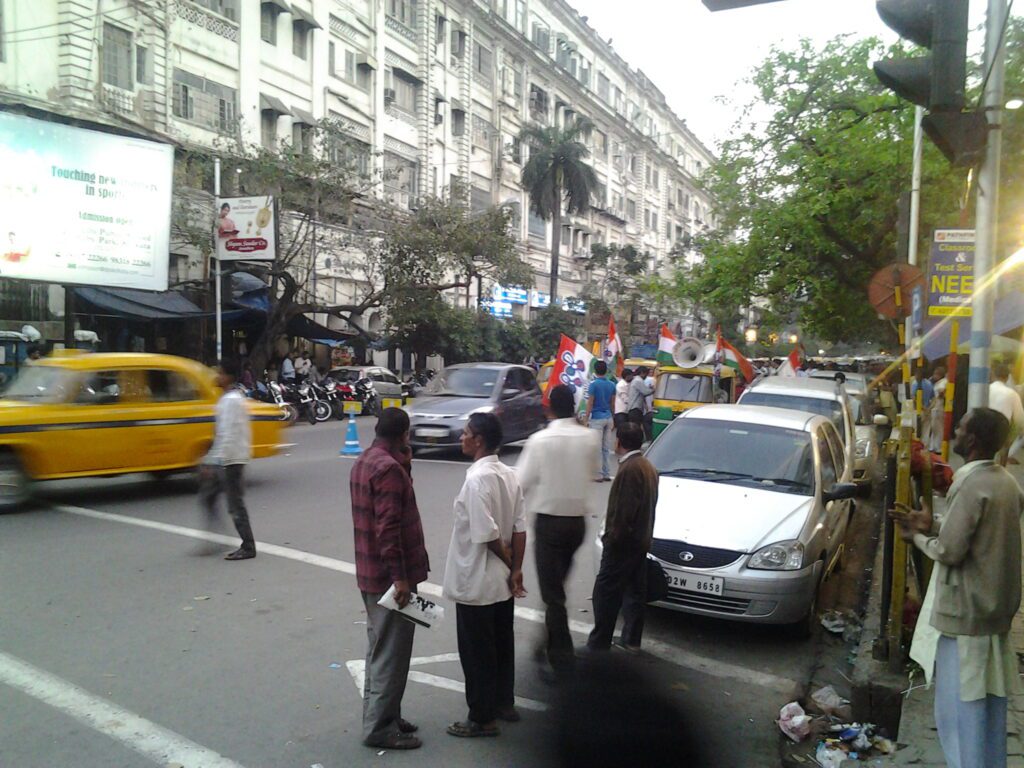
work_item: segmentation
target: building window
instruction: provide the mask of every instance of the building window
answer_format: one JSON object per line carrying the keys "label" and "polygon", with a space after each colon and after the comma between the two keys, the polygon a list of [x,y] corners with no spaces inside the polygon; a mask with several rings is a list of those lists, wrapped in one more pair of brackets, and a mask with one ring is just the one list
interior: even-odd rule
{"label": "building window", "polygon": [[627,216],[630,221],[636,221],[637,215],[637,210],[636,201],[632,199],[627,199],[626,204],[626,208]]}
{"label": "building window", "polygon": [[518,98],[522,98],[523,88],[523,73],[518,69],[513,69],[513,95]]}
{"label": "building window", "polygon": [[304,60],[307,58],[307,46],[309,29],[306,23],[302,21],[295,21],[293,24],[293,54],[297,57]]}
{"label": "building window", "polygon": [[203,127],[222,132],[234,132],[237,110],[237,97],[235,89],[229,88],[179,69],[173,71],[172,108],[174,116]]}
{"label": "building window", "polygon": [[394,203],[407,208],[417,192],[418,180],[418,164],[414,161],[389,153],[384,153],[385,192],[391,194],[397,194],[398,198],[391,198]]}
{"label": "building window", "polygon": [[277,147],[277,130],[278,114],[270,110],[265,110],[261,112],[261,144],[263,148],[272,151],[276,151]]}
{"label": "building window", "polygon": [[542,240],[546,239],[546,223],[544,219],[538,216],[531,208],[528,215],[528,235],[532,238]]}
{"label": "building window", "polygon": [[460,59],[464,57],[465,51],[466,33],[460,29],[453,29],[451,33],[451,53],[453,57]]}
{"label": "building window", "polygon": [[457,137],[465,134],[465,120],[466,114],[463,110],[454,109],[451,111],[452,125],[452,135]]}
{"label": "building window", "polygon": [[393,106],[408,113],[413,114],[417,114],[417,106],[418,84],[414,81],[405,77],[400,72],[394,71],[392,79],[395,95]]}
{"label": "building window", "polygon": [[644,211],[644,226],[649,229],[651,225],[651,214],[650,210],[645,208]]}
{"label": "building window", "polygon": [[660,187],[660,173],[656,168],[653,172],[653,185],[656,189]]}
{"label": "building window", "polygon": [[650,227],[653,231],[657,232],[658,228],[658,216],[657,212],[651,212],[651,220]]}
{"label": "building window", "polygon": [[550,49],[550,32],[548,28],[535,22],[532,27],[532,35],[531,39],[534,44],[545,53],[549,53]]}
{"label": "building window", "polygon": [[328,71],[331,76],[337,76],[336,63],[336,47],[334,41],[329,41],[328,46]]}
{"label": "building window", "polygon": [[103,82],[113,86],[128,90],[133,90],[132,65],[132,36],[130,32],[121,28],[105,22],[103,28],[103,50],[102,54],[103,68]]}
{"label": "building window", "polygon": [[493,53],[490,49],[478,42],[475,46],[474,65],[476,72],[489,80],[493,78]]}
{"label": "building window", "polygon": [[238,0],[192,0],[193,3],[212,11],[216,12],[232,21],[238,22]]}
{"label": "building window", "polygon": [[514,25],[517,30],[522,33],[525,32],[526,26],[526,9],[525,0],[515,0],[515,10]]}
{"label": "building window", "polygon": [[277,40],[277,21],[278,11],[277,7],[269,3],[263,3],[261,6],[261,40],[276,46]]}
{"label": "building window", "polygon": [[603,73],[599,71],[597,78],[597,88],[599,97],[606,102],[609,102],[610,84],[608,77]]}
{"label": "building window", "polygon": [[152,65],[149,51],[147,47],[136,45],[136,81],[141,84],[146,85],[153,85],[153,80]]}
{"label": "building window", "polygon": [[516,136],[511,138],[511,143],[509,146],[509,155],[511,160],[516,163],[521,165],[523,162],[522,141]]}
{"label": "building window", "polygon": [[313,130],[312,126],[302,123],[294,123],[292,127],[292,141],[293,149],[297,154],[307,155],[312,155]]}
{"label": "building window", "polygon": [[487,189],[483,189],[473,186],[470,190],[470,211],[477,212],[486,210],[492,205],[491,192]]}
{"label": "building window", "polygon": [[387,0],[387,14],[411,29],[416,27],[416,4],[415,0]]}
{"label": "building window", "polygon": [[370,147],[365,143],[353,140],[346,140],[334,139],[329,151],[329,158],[332,163],[342,165],[354,171],[361,177],[368,177],[370,169]]}
{"label": "building window", "polygon": [[435,55],[442,58],[444,54],[445,30],[445,17],[436,14],[435,19]]}

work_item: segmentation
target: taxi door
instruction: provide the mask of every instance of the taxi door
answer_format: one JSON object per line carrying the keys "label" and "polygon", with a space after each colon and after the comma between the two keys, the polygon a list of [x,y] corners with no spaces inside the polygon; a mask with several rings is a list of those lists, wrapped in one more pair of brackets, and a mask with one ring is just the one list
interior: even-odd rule
{"label": "taxi door", "polygon": [[47,442],[56,459],[54,469],[60,474],[112,471],[128,466],[131,453],[128,435],[136,409],[123,399],[124,371],[120,370],[85,371],[77,391],[61,415],[62,424],[49,434]]}
{"label": "taxi door", "polygon": [[181,371],[163,368],[146,368],[132,371],[130,379],[134,385],[131,392],[132,400],[138,412],[139,425],[133,441],[139,467],[149,470],[156,470],[195,465],[206,452],[213,439],[214,427],[214,404],[201,394],[200,386],[189,376]]}

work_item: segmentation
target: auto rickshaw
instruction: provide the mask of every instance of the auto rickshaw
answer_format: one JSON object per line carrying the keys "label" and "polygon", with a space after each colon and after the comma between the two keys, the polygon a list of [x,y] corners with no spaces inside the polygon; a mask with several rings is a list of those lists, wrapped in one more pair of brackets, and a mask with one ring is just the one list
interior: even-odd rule
{"label": "auto rickshaw", "polygon": [[733,369],[725,365],[721,366],[716,390],[714,365],[702,364],[693,367],[661,366],[657,369],[654,397],[653,435],[655,439],[681,412],[702,404],[721,403],[735,403],[737,375]]}
{"label": "auto rickshaw", "polygon": [[13,331],[0,331],[0,389],[17,375],[18,371],[27,359],[32,342],[25,334]]}

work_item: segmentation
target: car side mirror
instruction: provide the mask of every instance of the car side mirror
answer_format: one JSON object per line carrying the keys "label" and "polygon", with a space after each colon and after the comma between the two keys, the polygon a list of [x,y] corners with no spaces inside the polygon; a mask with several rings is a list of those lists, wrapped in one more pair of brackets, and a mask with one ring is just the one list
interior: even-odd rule
{"label": "car side mirror", "polygon": [[873,424],[876,426],[888,426],[890,422],[888,417],[884,414],[875,414],[873,417]]}
{"label": "car side mirror", "polygon": [[827,503],[833,501],[855,498],[857,491],[857,486],[853,483],[836,483],[831,489],[823,493],[823,501]]}
{"label": "car side mirror", "polygon": [[501,400],[507,400],[517,396],[522,392],[518,389],[507,388],[502,390],[501,395]]}

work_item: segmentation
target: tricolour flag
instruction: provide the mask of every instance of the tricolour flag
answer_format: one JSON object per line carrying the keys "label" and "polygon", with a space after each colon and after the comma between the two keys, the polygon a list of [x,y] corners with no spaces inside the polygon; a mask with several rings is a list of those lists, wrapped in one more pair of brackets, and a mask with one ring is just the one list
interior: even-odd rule
{"label": "tricolour flag", "polygon": [[609,320],[608,335],[605,347],[605,357],[610,369],[614,369],[616,377],[621,377],[623,366],[623,346],[614,321],[614,315],[610,313]]}
{"label": "tricolour flag", "polygon": [[717,350],[723,363],[738,372],[748,384],[754,380],[754,372],[751,364],[733,345],[723,338],[719,329],[717,333]]}
{"label": "tricolour flag", "polygon": [[545,391],[544,404],[548,404],[548,397],[553,387],[560,385],[566,385],[572,390],[578,407],[585,391],[593,357],[594,356],[575,340],[562,334],[560,346],[553,365],[549,385]]}
{"label": "tricolour flag", "polygon": [[677,341],[675,337],[668,328],[667,324],[662,323],[657,353],[656,358],[656,362],[660,365],[675,365],[672,353]]}
{"label": "tricolour flag", "polygon": [[775,375],[791,377],[796,377],[798,369],[801,363],[800,351],[798,346],[794,346],[790,353],[777,370]]}

